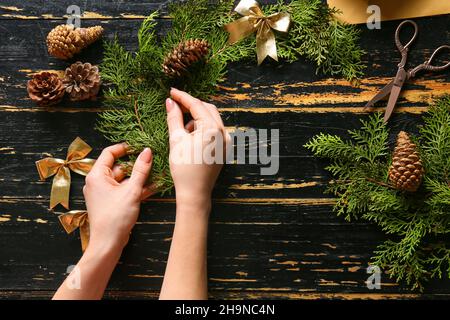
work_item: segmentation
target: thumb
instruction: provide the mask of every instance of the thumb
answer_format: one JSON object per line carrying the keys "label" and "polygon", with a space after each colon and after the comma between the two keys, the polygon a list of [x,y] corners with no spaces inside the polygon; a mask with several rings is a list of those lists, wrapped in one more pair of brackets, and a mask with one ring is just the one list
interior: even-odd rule
{"label": "thumb", "polygon": [[137,158],[132,171],[131,176],[129,180],[129,184],[134,187],[143,188],[146,183],[148,177],[151,169],[152,165],[153,156],[150,148],[145,148]]}

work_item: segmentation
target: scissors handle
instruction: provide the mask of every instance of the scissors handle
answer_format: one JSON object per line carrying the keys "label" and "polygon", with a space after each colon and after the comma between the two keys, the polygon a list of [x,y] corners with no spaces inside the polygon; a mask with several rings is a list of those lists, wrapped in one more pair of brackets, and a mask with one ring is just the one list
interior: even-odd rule
{"label": "scissors handle", "polygon": [[[415,21],[409,20],[404,20],[404,21],[400,23],[396,30],[395,35],[395,41],[396,45],[399,50],[400,51],[404,51],[404,50],[409,48],[416,38],[418,34],[418,26]],[[401,41],[400,39],[400,35],[401,29],[407,24],[411,24],[414,28],[414,33],[410,40],[404,45]]]}
{"label": "scissors handle", "polygon": [[[395,35],[395,43],[398,49],[402,56],[402,59],[400,63],[399,62],[399,67],[404,67],[406,63],[407,55],[409,47],[410,47],[415,40],[418,34],[418,26],[414,21],[410,20],[405,20],[399,24],[396,30]],[[402,29],[406,24],[411,24],[414,28],[414,32],[410,40],[405,44],[402,43],[400,39],[400,33]]]}
{"label": "scissors handle", "polygon": [[425,62],[426,66],[425,69],[429,71],[441,71],[446,69],[450,67],[450,61],[444,65],[439,66],[435,66],[431,64],[433,59],[434,59],[435,55],[437,55],[441,50],[448,49],[450,50],[450,46],[448,45],[442,45],[434,51],[430,58]]}
{"label": "scissors handle", "polygon": [[414,77],[417,72],[423,70],[435,72],[444,70],[450,67],[450,60],[445,64],[440,66],[436,66],[432,65],[432,61],[437,54],[441,51],[445,49],[446,49],[450,50],[450,46],[448,45],[442,45],[434,51],[430,58],[428,59],[423,63],[419,65],[407,73],[409,77]]}

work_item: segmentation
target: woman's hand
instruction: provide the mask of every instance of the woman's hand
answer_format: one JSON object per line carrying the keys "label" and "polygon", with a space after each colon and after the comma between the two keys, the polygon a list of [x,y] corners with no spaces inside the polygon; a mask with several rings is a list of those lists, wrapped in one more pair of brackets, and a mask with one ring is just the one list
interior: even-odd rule
{"label": "woman's hand", "polygon": [[[225,150],[231,139],[215,106],[192,97],[186,93],[172,88],[171,99],[166,100],[168,126],[170,135],[170,168],[175,185],[177,209],[175,226],[165,275],[159,299],[207,299],[207,263],[206,259],[207,245],[208,220],[211,207],[211,193],[225,159]],[[187,110],[192,114],[193,120],[184,125],[181,107]]]}
{"label": "woman's hand", "polygon": [[117,159],[127,154],[127,144],[118,144],[104,149],[91,171],[86,178],[86,184],[83,190],[86,202],[90,226],[90,239],[88,247],[79,262],[54,295],[53,299],[71,300],[76,299],[101,299],[110,277],[129,238],[130,233],[138,218],[141,200],[152,194],[152,187],[145,187],[152,163],[152,154],[150,149],[145,149],[139,156],[136,161],[130,178],[125,180],[125,174],[118,165],[114,165]]}
{"label": "woman's hand", "polygon": [[138,157],[134,165],[130,179],[124,180],[125,174],[119,165],[114,165],[117,159],[127,154],[127,144],[117,144],[104,149],[91,171],[86,178],[86,184],[83,189],[89,218],[90,228],[90,238],[89,247],[97,248],[116,249],[121,251],[128,242],[129,235],[138,218],[141,201],[151,195],[152,191],[150,187],[145,186],[152,164],[152,154],[150,149],[146,148]]}
{"label": "woman's hand", "polygon": [[[186,93],[172,88],[170,97],[166,102],[168,123],[170,138],[170,167],[175,186],[177,202],[177,206],[194,203],[204,204],[209,202],[212,190],[225,160],[226,147],[230,142],[230,137],[215,106],[195,98]],[[184,125],[181,107],[191,113],[193,120]]]}

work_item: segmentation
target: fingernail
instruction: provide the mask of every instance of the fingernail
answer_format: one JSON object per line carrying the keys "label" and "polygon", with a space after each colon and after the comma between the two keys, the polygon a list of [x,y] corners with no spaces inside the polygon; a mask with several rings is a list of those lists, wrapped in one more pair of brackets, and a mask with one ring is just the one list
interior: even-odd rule
{"label": "fingernail", "polygon": [[146,163],[150,163],[152,159],[152,153],[150,148],[145,148],[141,153],[138,158],[139,160],[144,162]]}
{"label": "fingernail", "polygon": [[174,101],[172,99],[168,98],[166,100],[166,108],[167,112],[170,112],[172,110],[174,103]]}

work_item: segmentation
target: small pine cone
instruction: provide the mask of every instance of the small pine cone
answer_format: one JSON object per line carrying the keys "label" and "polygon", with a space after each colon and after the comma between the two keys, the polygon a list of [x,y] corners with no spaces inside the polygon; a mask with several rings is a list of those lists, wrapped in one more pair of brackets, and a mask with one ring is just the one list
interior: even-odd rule
{"label": "small pine cone", "polygon": [[99,91],[101,83],[100,79],[99,70],[97,66],[93,66],[89,63],[76,62],[66,69],[63,81],[66,87],[66,91],[69,95],[71,101],[80,101],[89,99],[94,100],[96,97]]}
{"label": "small pine cone", "polygon": [[424,171],[420,157],[416,145],[411,140],[409,136],[406,132],[402,131],[397,135],[397,142],[393,154],[392,164],[389,170],[389,181],[399,190],[413,192],[417,191],[422,181]]}
{"label": "small pine cone", "polygon": [[66,60],[71,58],[85,48],[99,39],[103,33],[103,29],[101,26],[97,26],[88,28],[75,28],[71,25],[59,25],[50,32],[47,37],[48,54],[60,59]]}
{"label": "small pine cone", "polygon": [[203,59],[208,55],[210,46],[206,40],[196,39],[191,39],[186,41],[182,42],[169,53],[165,58],[162,67],[164,72],[170,77],[179,77],[183,76],[191,65]]}
{"label": "small pine cone", "polygon": [[53,105],[59,103],[63,99],[65,91],[65,87],[62,81],[56,74],[48,72],[42,72],[34,75],[32,79],[27,82],[27,90],[30,98],[40,106],[48,106]]}

